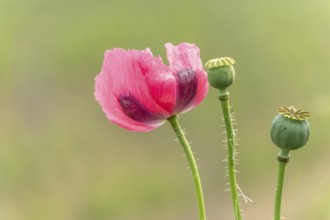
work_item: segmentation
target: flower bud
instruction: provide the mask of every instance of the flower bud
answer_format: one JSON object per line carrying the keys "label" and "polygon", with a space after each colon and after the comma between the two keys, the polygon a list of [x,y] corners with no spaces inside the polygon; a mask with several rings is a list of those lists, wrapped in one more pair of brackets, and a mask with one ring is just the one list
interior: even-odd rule
{"label": "flower bud", "polygon": [[220,58],[209,60],[205,65],[206,70],[208,75],[208,79],[211,86],[220,90],[224,90],[228,88],[233,82],[235,78],[235,70],[233,67],[234,62],[235,64],[235,60],[231,58],[227,57],[222,57],[224,58]]}
{"label": "flower bud", "polygon": [[293,106],[290,107],[282,106],[278,109],[279,115],[276,116],[272,123],[271,132],[271,138],[274,144],[278,146],[282,150],[286,151],[295,150],[300,148],[305,145],[309,137],[309,125],[306,119],[310,116],[308,112],[305,112],[301,109],[296,110]]}

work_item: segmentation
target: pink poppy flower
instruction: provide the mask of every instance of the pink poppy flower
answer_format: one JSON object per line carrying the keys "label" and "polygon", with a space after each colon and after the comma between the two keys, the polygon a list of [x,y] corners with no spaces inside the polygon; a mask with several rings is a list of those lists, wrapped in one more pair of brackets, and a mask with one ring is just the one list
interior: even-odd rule
{"label": "pink poppy flower", "polygon": [[208,91],[208,84],[206,72],[204,71],[200,56],[199,48],[195,44],[182,43],[177,46],[169,43],[165,44],[169,66],[165,65],[160,57],[154,57],[149,49],[143,51],[135,50],[126,50],[117,48],[105,52],[103,64],[101,72],[95,77],[95,96],[109,120],[128,130],[143,132],[152,130],[163,124],[167,118],[177,114],[189,111],[198,105],[205,97]]}

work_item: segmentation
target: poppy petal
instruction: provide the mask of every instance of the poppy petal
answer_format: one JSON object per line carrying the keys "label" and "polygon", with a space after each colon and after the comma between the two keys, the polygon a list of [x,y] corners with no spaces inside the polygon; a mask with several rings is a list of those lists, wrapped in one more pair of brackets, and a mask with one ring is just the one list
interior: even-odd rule
{"label": "poppy petal", "polygon": [[199,49],[196,45],[187,43],[183,43],[177,46],[172,45],[170,42],[165,45],[167,52],[167,57],[169,61],[170,67],[177,80],[178,84],[177,89],[177,104],[175,110],[177,112],[185,112],[193,108],[199,104],[205,97],[208,91],[208,84],[207,77],[206,73],[203,68],[202,62],[200,58],[200,53]]}
{"label": "poppy petal", "polygon": [[147,66],[145,64],[153,61],[164,66],[160,60],[153,57],[147,52],[132,50],[127,51],[122,49],[115,49],[110,51],[106,51],[102,69],[100,74],[96,77],[95,96],[109,119],[115,123],[129,130],[138,131],[149,131],[161,125],[170,114],[166,111],[155,102],[152,97],[149,90],[148,85],[145,79],[145,75],[148,71],[144,70]]}

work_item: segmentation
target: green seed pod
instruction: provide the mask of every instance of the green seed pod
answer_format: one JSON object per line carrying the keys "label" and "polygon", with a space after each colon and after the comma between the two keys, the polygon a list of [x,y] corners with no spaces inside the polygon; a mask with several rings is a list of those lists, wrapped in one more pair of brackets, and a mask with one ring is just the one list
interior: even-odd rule
{"label": "green seed pod", "polygon": [[208,79],[211,86],[220,90],[224,90],[228,88],[233,82],[235,79],[235,70],[233,67],[234,62],[235,64],[235,60],[231,58],[227,57],[222,57],[224,58],[220,58],[209,60],[205,65],[206,70],[208,75]]}
{"label": "green seed pod", "polygon": [[309,125],[306,119],[310,116],[308,112],[305,112],[301,109],[296,110],[292,105],[291,107],[281,106],[278,110],[279,114],[275,118],[272,123],[271,132],[271,138],[274,144],[278,146],[282,150],[286,151],[295,150],[300,148],[305,145],[309,137]]}

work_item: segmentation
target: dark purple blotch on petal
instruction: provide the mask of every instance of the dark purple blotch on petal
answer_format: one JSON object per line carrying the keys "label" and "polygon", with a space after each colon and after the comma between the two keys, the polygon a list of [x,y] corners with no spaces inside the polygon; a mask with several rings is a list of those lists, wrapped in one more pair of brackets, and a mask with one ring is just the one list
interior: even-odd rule
{"label": "dark purple blotch on petal", "polygon": [[121,95],[118,97],[118,101],[124,113],[130,118],[136,121],[144,123],[153,123],[162,119],[162,115],[158,113],[153,112],[147,109],[134,95],[130,94],[126,95]]}
{"label": "dark purple blotch on petal", "polygon": [[176,107],[175,109],[177,113],[186,107],[187,107],[194,98],[197,92],[198,81],[196,75],[195,71],[192,69],[187,69],[180,71],[176,74],[176,78],[178,83],[178,87],[177,91],[178,93],[176,103]]}

